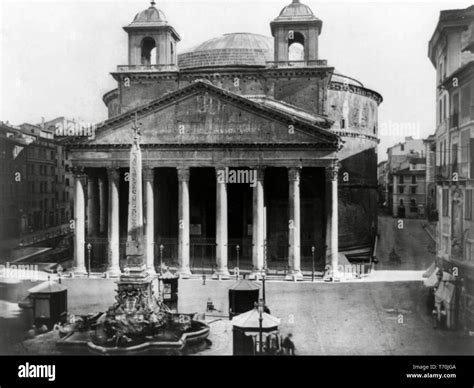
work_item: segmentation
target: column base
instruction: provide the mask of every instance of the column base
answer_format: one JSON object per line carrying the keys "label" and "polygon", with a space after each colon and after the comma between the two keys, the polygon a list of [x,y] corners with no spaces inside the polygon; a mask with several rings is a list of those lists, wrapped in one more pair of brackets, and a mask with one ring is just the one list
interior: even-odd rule
{"label": "column base", "polygon": [[111,267],[107,268],[106,272],[109,277],[117,277],[121,276],[122,273],[119,267]]}
{"label": "column base", "polygon": [[303,275],[300,270],[296,270],[298,271],[293,271],[289,273],[285,276],[285,280],[290,281],[302,281],[303,279]]}
{"label": "column base", "polygon": [[250,280],[261,280],[263,278],[263,274],[266,272],[262,269],[263,270],[253,270],[250,274],[248,278]]}
{"label": "column base", "polygon": [[182,279],[189,279],[192,275],[191,270],[190,272],[189,268],[182,268],[177,270],[176,275],[177,275]]}
{"label": "column base", "polygon": [[70,272],[71,272],[75,275],[87,275],[87,270],[85,266],[80,266],[76,267],[73,267]]}
{"label": "column base", "polygon": [[226,280],[230,279],[230,274],[228,270],[226,269],[217,269],[212,276],[212,279],[222,280]]}

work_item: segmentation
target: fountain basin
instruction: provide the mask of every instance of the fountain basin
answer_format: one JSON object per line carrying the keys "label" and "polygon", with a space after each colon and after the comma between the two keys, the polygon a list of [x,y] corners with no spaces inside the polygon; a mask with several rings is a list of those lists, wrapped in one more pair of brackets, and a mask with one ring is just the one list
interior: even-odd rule
{"label": "fountain basin", "polygon": [[158,353],[181,354],[187,349],[194,347],[198,348],[201,344],[204,349],[205,347],[210,330],[208,323],[197,320],[191,320],[191,328],[184,332],[175,340],[166,340],[158,336],[144,340],[143,342],[130,344],[129,346],[125,345],[117,346],[103,345],[98,343],[93,340],[96,333],[94,329],[80,332],[74,331],[67,334],[57,342],[56,346],[62,351],[69,353],[90,353],[104,355],[135,355],[154,352]]}

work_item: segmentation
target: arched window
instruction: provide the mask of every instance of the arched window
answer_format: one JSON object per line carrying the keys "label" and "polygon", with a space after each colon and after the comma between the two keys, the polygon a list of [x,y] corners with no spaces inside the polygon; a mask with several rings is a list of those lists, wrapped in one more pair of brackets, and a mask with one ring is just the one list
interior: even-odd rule
{"label": "arched window", "polygon": [[288,38],[288,61],[305,61],[305,40],[303,34],[298,32],[290,31]]}
{"label": "arched window", "polygon": [[147,37],[142,40],[141,47],[141,64],[144,65],[152,65],[156,64],[156,46],[155,41],[153,38]]}

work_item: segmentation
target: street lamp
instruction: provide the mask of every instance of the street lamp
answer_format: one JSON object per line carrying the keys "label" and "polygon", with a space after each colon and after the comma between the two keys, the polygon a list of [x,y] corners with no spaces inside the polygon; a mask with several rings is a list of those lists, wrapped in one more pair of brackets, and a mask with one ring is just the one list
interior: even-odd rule
{"label": "street lamp", "polygon": [[266,297],[265,286],[266,274],[264,273],[262,273],[262,294],[264,307],[266,304]]}
{"label": "street lamp", "polygon": [[259,315],[259,353],[262,354],[263,344],[263,320],[264,304],[262,299],[259,299],[258,305],[257,303],[255,303],[255,307],[257,308]]}
{"label": "street lamp", "polygon": [[311,250],[312,252],[312,282],[314,282],[315,265],[315,246],[312,246]]}
{"label": "street lamp", "polygon": [[237,258],[237,268],[241,268],[239,266],[239,258],[240,246],[238,245],[236,246]]}
{"label": "street lamp", "polygon": [[91,243],[89,243],[87,244],[88,256],[88,277],[90,277],[91,269],[91,251],[92,247]]}
{"label": "street lamp", "polygon": [[163,273],[163,253],[164,247],[162,243],[159,248],[160,250],[160,275],[164,274]]}

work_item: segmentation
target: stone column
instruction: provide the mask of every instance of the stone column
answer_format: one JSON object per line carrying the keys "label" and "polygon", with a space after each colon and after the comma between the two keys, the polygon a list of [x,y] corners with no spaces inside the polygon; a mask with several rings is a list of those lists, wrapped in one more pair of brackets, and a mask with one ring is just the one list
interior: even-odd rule
{"label": "stone column", "polygon": [[188,167],[177,167],[179,188],[178,199],[178,217],[179,239],[178,254],[179,264],[178,275],[182,278],[189,278],[191,274],[190,267],[190,213],[189,190],[189,183],[190,171]]}
{"label": "stone column", "polygon": [[87,235],[90,237],[97,237],[99,229],[99,194],[98,177],[93,175],[89,175],[87,181],[87,188],[88,192],[87,199]]}
{"label": "stone column", "polygon": [[254,279],[259,278],[264,271],[264,186],[263,188],[264,180],[264,168],[257,168],[256,171],[257,178],[255,187],[253,187],[253,210],[252,233],[252,239],[253,245],[252,256],[253,270],[249,278]]}
{"label": "stone column", "polygon": [[100,217],[99,226],[99,231],[100,235],[105,235],[107,228],[108,205],[107,196],[108,191],[107,188],[107,182],[105,176],[101,175],[99,178],[99,197],[100,195],[99,204]]}
{"label": "stone column", "polygon": [[228,218],[227,195],[227,186],[223,175],[224,169],[217,168],[216,171],[216,260],[217,268],[212,278],[225,279],[229,279],[230,275],[228,271]]}
{"label": "stone column", "polygon": [[154,168],[143,168],[143,177],[145,186],[146,216],[145,234],[146,244],[146,252],[145,256],[147,272],[151,275],[155,275],[156,273],[154,263]]}
{"label": "stone column", "polygon": [[326,169],[326,182],[330,187],[331,198],[330,219],[330,263],[332,274],[332,281],[337,280],[339,276],[338,271],[338,201],[338,171],[339,167],[336,161],[335,163]]}
{"label": "stone column", "polygon": [[301,226],[300,223],[300,180],[301,168],[288,168],[289,190],[289,219],[288,223],[289,229],[289,272],[286,277],[287,280],[302,280],[303,278],[300,267],[301,258],[300,247]]}
{"label": "stone column", "polygon": [[85,198],[84,187],[86,178],[83,169],[75,167],[73,170],[75,180],[74,197],[74,245],[73,268],[73,272],[80,274],[88,273],[85,266]]}
{"label": "stone column", "polygon": [[114,168],[107,168],[108,182],[108,190],[109,194],[108,207],[108,264],[107,273],[112,276],[120,275],[121,272],[120,267],[120,249],[119,226],[119,182],[120,174],[118,169]]}

